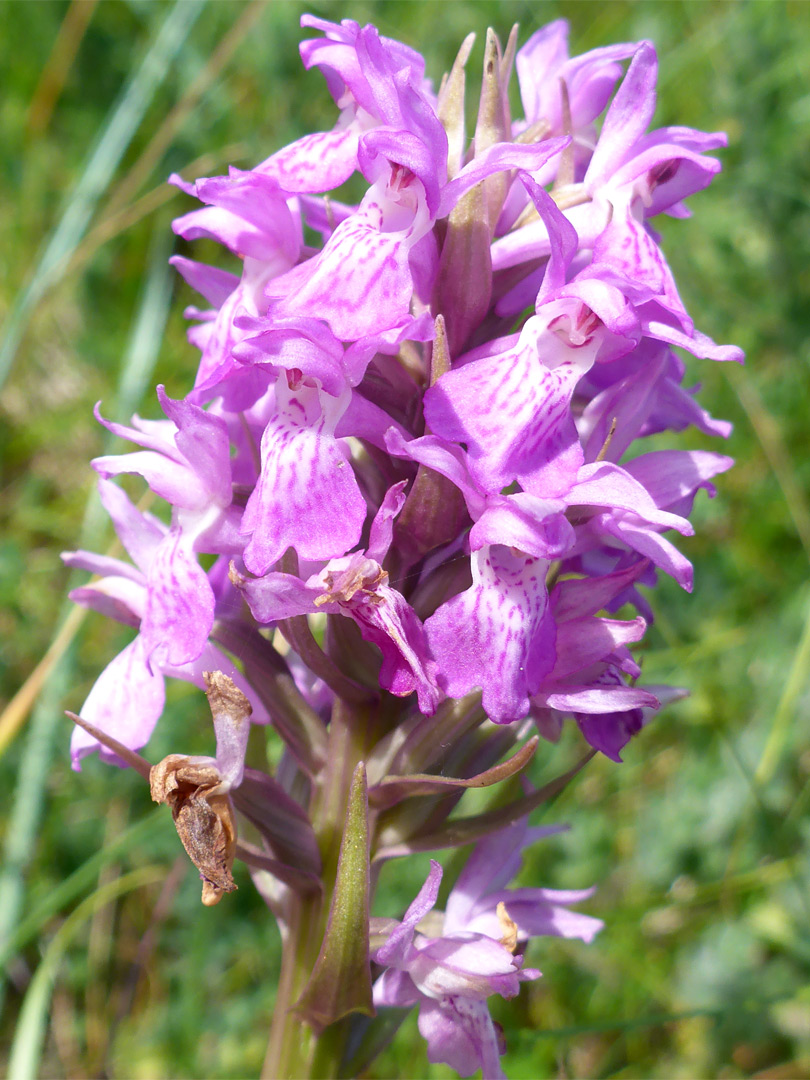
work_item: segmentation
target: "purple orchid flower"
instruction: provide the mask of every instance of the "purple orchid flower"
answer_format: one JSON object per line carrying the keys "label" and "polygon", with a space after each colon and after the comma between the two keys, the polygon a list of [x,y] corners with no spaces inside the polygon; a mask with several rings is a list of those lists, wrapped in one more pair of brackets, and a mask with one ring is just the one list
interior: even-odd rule
{"label": "purple orchid flower", "polygon": [[199,404],[224,393],[233,409],[238,410],[252,403],[266,388],[266,381],[235,363],[231,351],[245,335],[237,321],[241,315],[255,316],[265,312],[264,288],[271,279],[285,273],[296,264],[302,251],[302,229],[300,211],[272,179],[256,171],[244,172],[233,169],[229,176],[199,180],[191,186],[174,173],[169,180],[207,204],[203,209],[192,211],[173,222],[174,231],[188,241],[202,237],[216,240],[242,259],[242,278],[177,255],[170,260],[187,282],[217,308],[216,312],[189,308],[185,315],[202,321],[188,333],[191,342],[201,349],[202,356],[194,389],[188,398]]}
{"label": "purple orchid flower", "polygon": [[353,619],[365,639],[379,647],[383,657],[380,680],[382,686],[395,696],[406,696],[416,691],[420,710],[425,716],[434,713],[442,695],[436,682],[437,666],[431,656],[422,624],[402,595],[388,584],[388,576],[381,566],[392,543],[394,519],[404,505],[404,481],[388,491],[372,524],[368,550],[329,561],[323,569],[304,582],[290,574],[276,572],[251,580],[237,578],[237,584],[244,594],[254,617],[261,625],[300,615],[319,612],[338,614]]}
{"label": "purple orchid flower", "polygon": [[669,430],[681,431],[691,424],[706,434],[727,438],[731,431],[730,423],[715,420],[699,406],[694,396],[695,390],[690,391],[681,386],[685,371],[683,362],[663,343],[647,338],[633,352],[609,367],[593,367],[577,387],[577,394],[587,401],[576,422],[586,461],[592,462],[600,457],[617,463],[635,439]]}
{"label": "purple orchid flower", "polygon": [[424,60],[419,53],[398,42],[382,36],[371,26],[362,27],[353,20],[345,19],[339,24],[304,14],[301,26],[323,31],[323,38],[305,40],[299,46],[305,68],[320,67],[341,114],[333,131],[307,135],[274,154],[258,167],[258,171],[274,178],[285,191],[292,193],[327,192],[339,186],[357,169],[360,136],[390,121],[390,95],[380,92],[380,82],[370,70],[368,51],[372,49],[377,70],[383,72],[383,82],[405,82],[413,92],[433,108],[435,101],[429,81],[424,78]]}
{"label": "purple orchid flower", "polygon": [[634,44],[619,44],[595,49],[572,58],[568,55],[568,22],[559,19],[537,30],[517,52],[515,64],[525,119],[514,126],[519,132],[539,121],[545,121],[554,134],[568,134],[559,82],[564,80],[567,90],[571,129],[577,141],[584,142],[593,121],[602,113],[614,88],[622,73],[620,62],[630,56],[638,47]]}
{"label": "purple orchid flower", "polygon": [[[560,830],[560,826],[530,830],[523,821],[478,842],[450,895],[439,933],[430,933],[438,919],[430,917],[438,896],[443,868],[433,859],[427,880],[399,923],[383,922],[387,940],[372,952],[373,961],[386,968],[374,985],[374,1005],[407,1007],[419,1004],[419,1030],[428,1043],[428,1060],[448,1064],[464,1077],[481,1068],[485,1080],[505,1077],[499,1060],[505,1049],[502,1035],[489,1014],[487,998],[496,993],[507,999],[516,996],[521,982],[540,978],[540,970],[522,967],[522,952],[530,937],[551,935],[590,941],[602,927],[601,920],[568,910],[570,905],[588,898],[594,890],[564,892],[535,888],[505,888],[520,869],[522,847]],[[424,932],[417,929],[424,920]]]}
{"label": "purple orchid flower", "polygon": [[323,559],[341,556],[358,542],[366,511],[366,505],[344,450],[334,435],[338,421],[349,404],[349,392],[335,399],[310,379],[293,380],[287,373],[281,373],[275,385],[276,410],[264,430],[261,447],[262,469],[258,484],[249,498],[242,521],[242,531],[250,537],[244,552],[245,564],[252,573],[265,574],[289,546],[294,546],[302,558]]}
{"label": "purple orchid flower", "polygon": [[[675,528],[689,535],[691,527],[685,518],[660,507],[644,486],[623,468],[604,461],[582,466],[564,499],[542,500],[529,493],[487,495],[473,478],[469,458],[459,448],[451,448],[433,435],[406,442],[393,430],[386,441],[391,452],[409,456],[447,477],[461,489],[474,524],[470,534],[472,587],[446,601],[425,623],[431,650],[439,663],[441,684],[450,697],[460,697],[477,687],[482,690],[485,713],[496,723],[511,723],[528,715],[531,699],[540,692],[546,678],[554,680],[559,626],[550,608],[545,579],[552,559],[571,559],[608,536],[673,573],[685,588],[691,585],[691,564],[659,533],[662,528]],[[564,644],[561,661],[580,671],[597,662],[608,663],[617,646],[639,640],[644,631],[644,620],[629,624],[595,620],[600,630],[592,641],[582,625],[579,659],[575,663]],[[693,466],[671,490],[691,492],[690,479],[700,487],[702,473]],[[702,462],[703,470],[722,469],[729,460],[713,454]],[[576,508],[575,526],[564,514],[567,508]],[[603,676],[604,667],[593,674]],[[604,603],[613,598],[608,591]]]}
{"label": "purple orchid flower", "polygon": [[[469,164],[450,182],[446,182],[447,139],[441,126],[423,135],[406,128],[390,132],[378,128],[363,140],[365,173],[372,185],[356,213],[339,224],[318,256],[268,283],[265,296],[279,301],[271,307],[271,314],[282,318],[298,314],[326,320],[337,337],[347,341],[403,326],[409,317],[416,273],[431,283],[438,268],[437,252],[419,245],[430,236],[437,217],[445,217],[464,194],[489,176],[515,168],[535,167],[562,152],[566,139],[549,140],[537,146],[495,144]],[[340,304],[336,304],[332,282],[339,267],[344,281]],[[417,255],[429,267],[413,265]]]}
{"label": "purple orchid flower", "polygon": [[[215,564],[215,570],[200,578],[185,560],[177,558],[177,545],[167,527],[150,515],[141,513],[111,480],[99,480],[100,497],[133,564],[82,550],[62,555],[66,565],[101,575],[99,580],[71,591],[72,600],[140,630],[134,640],[106,666],[88,695],[80,715],[134,751],[146,745],[164,708],[166,677],[178,678],[205,689],[204,671],[218,670],[228,675],[251,701],[254,723],[269,723],[268,713],[249,684],[230,659],[208,640],[216,607],[233,614],[235,593],[227,578],[225,562]],[[118,764],[118,758],[78,726],[73,733],[71,747],[73,766],[78,771],[82,757],[97,750],[103,759]],[[201,591],[204,595],[202,607],[189,602]],[[166,558],[167,549],[175,558]]]}
{"label": "purple orchid flower", "polygon": [[639,677],[640,670],[626,646],[641,639],[646,627],[644,618],[626,621],[597,617],[597,612],[632,597],[632,587],[646,571],[648,563],[643,560],[624,569],[596,578],[566,579],[554,586],[550,598],[550,605],[557,628],[554,666],[531,702],[531,714],[542,734],[553,741],[558,739],[564,715],[573,715],[588,743],[614,760],[621,761],[620,750],[660,706],[660,699],[649,689],[627,684],[626,679]]}
{"label": "purple orchid flower", "polygon": [[[605,281],[611,269],[648,290],[649,298],[642,325],[646,334],[691,350],[698,356],[722,360],[740,361],[743,353],[734,346],[717,346],[712,340],[696,331],[680,299],[664,256],[644,224],[646,218],[663,211],[678,217],[689,214],[682,200],[707,186],[721,167],[718,160],[702,156],[705,151],[726,146],[724,134],[710,135],[684,128],[671,128],[645,133],[654,112],[658,59],[649,41],[634,47],[631,63],[609,108],[581,184],[581,199],[564,212],[578,234],[580,247],[593,249],[593,262],[604,266]],[[553,235],[542,212],[536,220],[500,238],[493,246],[493,269],[505,269],[553,251]],[[621,47],[613,47],[620,51],[611,53],[607,69],[612,75],[610,63],[622,58]],[[519,310],[522,292],[518,292],[518,309],[502,301],[500,311]],[[534,179],[544,184],[551,178],[534,172]]]}

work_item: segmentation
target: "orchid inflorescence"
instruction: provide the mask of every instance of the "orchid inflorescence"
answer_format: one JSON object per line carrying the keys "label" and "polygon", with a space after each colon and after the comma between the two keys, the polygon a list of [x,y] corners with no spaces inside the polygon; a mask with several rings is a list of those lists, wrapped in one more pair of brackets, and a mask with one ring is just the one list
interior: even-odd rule
{"label": "orchid inflorescence", "polygon": [[[300,44],[304,66],[320,68],[340,112],[333,130],[305,136],[251,169],[176,185],[205,204],[173,222],[180,238],[217,240],[240,261],[235,274],[177,255],[172,264],[211,307],[190,309],[190,339],[202,353],[194,388],[180,401],[157,389],[165,419],[101,424],[142,449],[95,459],[101,499],[132,562],[79,551],[65,560],[98,576],[72,598],[137,629],[136,637],[104,670],[84,704],[71,744],[75,768],[88,752],[142,769],[156,801],[167,802],[211,904],[233,888],[232,860],[243,859],[282,929],[284,964],[272,1029],[267,1075],[319,1074],[318,1037],[332,1024],[335,1075],[372,1033],[375,1006],[417,1006],[430,1060],[496,1078],[504,1045],[486,1004],[492,993],[510,997],[540,972],[522,965],[528,938],[547,934],[590,940],[602,924],[568,908],[591,893],[508,887],[521,865],[521,848],[556,828],[529,828],[526,819],[597,751],[613,759],[675,689],[637,686],[640,668],[629,647],[641,640],[652,613],[638,586],[653,586],[660,570],[691,590],[692,566],[664,532],[693,533],[688,518],[696,493],[732,464],[726,455],[696,450],[638,451],[635,440],[692,426],[711,436],[730,432],[699,406],[673,345],[703,359],[742,360],[739,348],[717,345],[693,326],[648,218],[688,216],[683,199],[707,186],[721,165],[705,152],[725,146],[725,136],[676,127],[647,131],[654,111],[658,60],[650,42],[613,45],[568,58],[566,23],[552,22],[516,51],[516,28],[505,47],[488,31],[478,114],[471,142],[465,133],[465,67],[475,39],[470,34],[436,94],[418,53],[367,26],[303,16],[302,25],[323,34]],[[205,688],[214,718],[218,754],[210,759],[173,754],[150,769],[139,755],[163,712],[166,676]],[[400,856],[476,844],[439,916],[440,863],[401,918],[370,918],[370,896],[382,864]],[[571,717],[588,747],[570,772],[536,791],[522,773],[543,739],[555,741]],[[113,478],[135,473],[172,508],[170,525],[134,505]],[[285,747],[274,773],[247,751],[249,729],[267,723]],[[495,810],[449,817],[467,788],[504,784]],[[358,172],[369,186],[357,206],[330,196]],[[511,120],[507,85],[515,66],[524,116]],[[307,1038],[289,1033],[304,1018]]]}

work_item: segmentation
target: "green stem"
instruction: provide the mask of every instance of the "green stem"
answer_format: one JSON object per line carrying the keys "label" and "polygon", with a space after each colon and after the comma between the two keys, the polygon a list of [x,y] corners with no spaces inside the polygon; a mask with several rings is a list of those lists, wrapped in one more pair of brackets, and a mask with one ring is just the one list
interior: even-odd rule
{"label": "green stem", "polygon": [[[283,944],[281,969],[267,1053],[262,1072],[262,1080],[302,1080],[309,1075],[309,1061],[311,1053],[312,1031],[290,1011],[306,985],[317,951],[317,938],[311,929],[319,920],[320,899],[291,896],[288,907],[287,930]],[[316,943],[315,955],[311,952],[313,939]]]}
{"label": "green stem", "polygon": [[349,1030],[349,1017],[325,1028],[314,1040],[313,1053],[310,1074],[311,1080],[333,1080],[339,1075],[339,1067],[342,1059]]}
{"label": "green stem", "polygon": [[284,941],[282,966],[267,1055],[262,1074],[264,1080],[314,1078],[328,1080],[337,1074],[348,1030],[348,1018],[317,1033],[291,1010],[307,984],[319,952],[334,891],[342,832],[353,774],[357,764],[367,757],[375,726],[373,708],[349,704],[337,699],[329,725],[326,764],[313,786],[310,814],[322,857],[323,896],[314,898],[291,896],[288,908],[287,930]]}

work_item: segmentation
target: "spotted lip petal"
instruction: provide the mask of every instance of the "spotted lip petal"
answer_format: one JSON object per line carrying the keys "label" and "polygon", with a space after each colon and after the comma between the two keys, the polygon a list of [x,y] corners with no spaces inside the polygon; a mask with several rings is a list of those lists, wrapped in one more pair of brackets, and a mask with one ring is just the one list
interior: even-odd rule
{"label": "spotted lip petal", "polygon": [[613,359],[631,350],[640,337],[638,322],[626,296],[619,289],[595,276],[583,275],[570,284],[552,285],[563,280],[571,249],[565,230],[560,227],[545,277],[534,316],[524,324],[519,340],[504,352],[473,360],[442,376],[425,396],[425,416],[432,429],[443,439],[466,444],[472,473],[487,492],[495,492],[517,480],[526,491],[543,498],[561,497],[570,489],[585,458],[571,411],[571,400],[579,382],[597,360]]}
{"label": "spotted lip petal", "polygon": [[[163,709],[165,697],[164,679],[159,670],[151,670],[148,664],[143,641],[138,637],[109,663],[97,680],[82,708],[81,715],[102,730],[110,733],[130,749],[137,750],[147,743]],[[75,727],[71,739],[71,755],[74,769],[79,770],[81,758],[98,749],[101,759],[120,765],[117,757],[104,748],[83,729]]]}
{"label": "spotted lip petal", "polygon": [[[426,715],[433,715],[442,695],[437,682],[437,665],[430,652],[423,626],[401,594],[387,584],[387,575],[376,560],[358,552],[347,557],[331,560],[305,583],[291,574],[271,573],[253,580],[240,579],[239,584],[254,617],[261,623],[270,623],[300,615],[322,612],[352,618],[364,639],[379,647],[383,658],[379,683],[393,695],[405,697],[416,691],[420,711]],[[375,553],[384,557],[391,540],[391,521],[404,499],[401,483],[391,489],[372,527],[372,545]]]}
{"label": "spotted lip petal", "polygon": [[[379,333],[399,324],[408,312],[413,288],[409,262],[410,249],[427,231],[429,224],[426,218],[412,220],[412,228],[384,231],[387,218],[376,193],[366,199],[358,214],[338,225],[321,254],[285,276],[273,280],[267,290],[268,300],[281,297],[272,312],[280,318],[299,315],[326,320],[337,338],[348,340]],[[341,279],[341,290],[337,294],[333,286],[337,274]]]}
{"label": "spotted lip petal", "polygon": [[[467,443],[472,473],[488,493],[498,491],[517,479],[536,496],[552,498],[565,492],[583,459],[569,407],[570,398],[581,373],[574,361],[564,357],[561,345],[538,321],[529,320],[515,349],[497,357],[480,360],[445,375],[426,397],[426,418],[432,429],[446,439]],[[540,357],[544,346],[560,362],[550,368]],[[504,439],[504,431],[515,432],[510,439]]]}
{"label": "spotted lip petal", "polygon": [[514,555],[503,547],[481,548],[472,556],[473,584],[470,589],[445,603],[426,623],[429,645],[440,666],[446,692],[452,697],[461,697],[476,687],[483,689],[483,709],[494,723],[509,723],[525,716],[529,709],[529,696],[537,690],[544,674],[553,667],[555,628],[549,610],[545,583],[546,561]]}
{"label": "spotted lip petal", "polygon": [[366,505],[345,452],[333,433],[338,420],[348,403],[348,393],[337,400],[314,386],[302,385],[295,390],[289,388],[286,373],[281,373],[276,386],[277,410],[266,426],[262,440],[262,469],[260,479],[246,506],[242,527],[245,534],[251,535],[244,552],[245,566],[255,575],[265,574],[291,545],[303,559],[327,559],[340,556],[357,544],[366,514]]}

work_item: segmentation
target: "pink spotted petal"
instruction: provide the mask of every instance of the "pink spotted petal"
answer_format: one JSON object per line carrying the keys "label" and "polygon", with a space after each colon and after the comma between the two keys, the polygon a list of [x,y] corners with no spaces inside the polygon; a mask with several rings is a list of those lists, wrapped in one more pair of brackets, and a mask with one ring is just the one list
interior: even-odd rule
{"label": "pink spotted petal", "polygon": [[192,508],[203,507],[208,503],[208,494],[201,482],[185,464],[181,465],[166,456],[149,451],[140,451],[127,454],[106,456],[94,459],[91,465],[103,479],[126,474],[136,474],[142,476],[153,491],[170,504]]}
{"label": "pink spotted petal", "polygon": [[165,413],[177,426],[175,441],[178,449],[189,463],[195,477],[207,493],[207,503],[213,502],[220,507],[229,506],[231,499],[230,441],[227,426],[221,418],[186,401],[170,399],[160,384],[157,388],[158,399]]}
{"label": "pink spotted petal", "polygon": [[683,127],[667,127],[652,131],[640,139],[634,148],[633,156],[613,174],[610,184],[612,190],[625,187],[642,198],[645,218],[665,211],[674,216],[689,216],[678,208],[682,200],[708,186],[722,167],[718,159],[704,156],[705,151],[726,146],[728,140],[724,133],[706,133]]}
{"label": "pink spotted petal", "polygon": [[567,89],[573,129],[577,131],[589,124],[602,112],[621,73],[619,62],[636,51],[636,44],[619,44],[595,49],[570,59],[568,55],[568,24],[563,18],[538,29],[516,53],[516,66],[525,118],[531,122],[546,118],[555,132],[563,129],[560,80],[564,78]]}
{"label": "pink spotted petal", "polygon": [[[320,254],[288,275],[275,279],[268,288],[268,298],[282,297],[273,314],[283,317],[302,315],[326,320],[337,338],[348,342],[400,325],[408,313],[412,292],[412,279],[409,267],[409,250],[418,235],[406,239],[400,231],[382,232],[383,214],[380,204],[368,198],[358,213],[340,223]],[[340,291],[334,288],[337,277],[341,283]]]}
{"label": "pink spotted petal", "polygon": [[283,148],[257,166],[254,171],[271,177],[284,192],[300,194],[328,192],[340,186],[351,176],[357,166],[357,153],[359,130],[355,127],[348,127],[341,130],[308,134]]}
{"label": "pink spotted petal", "polygon": [[436,1001],[423,998],[420,1008],[418,1026],[420,1033],[427,1042],[429,1062],[449,1064],[461,1077],[470,1076],[480,1068],[482,1072],[482,1080],[506,1080],[500,1064],[501,1045],[486,1003],[457,996]]}
{"label": "pink spotted petal", "polygon": [[408,908],[402,921],[389,937],[384,945],[376,951],[373,958],[377,963],[388,966],[400,966],[404,964],[412,943],[416,926],[435,905],[443,873],[441,865],[431,858],[429,874],[419,892]]}
{"label": "pink spotted petal", "polygon": [[373,985],[373,1002],[376,1007],[383,1006],[406,1007],[412,1006],[420,1001],[420,995],[406,971],[391,967],[386,969]]}
{"label": "pink spotted petal", "polygon": [[585,179],[589,191],[593,191],[599,186],[605,184],[627,157],[637,142],[645,133],[652,119],[656,101],[657,59],[655,50],[650,42],[642,42],[635,53],[624,78],[607,112]]}
{"label": "pink spotted petal", "polygon": [[624,275],[631,281],[643,284],[654,293],[660,304],[678,320],[687,332],[693,331],[693,324],[686,311],[679,295],[670,269],[660,249],[644,225],[635,219],[629,205],[615,205],[611,221],[601,234],[594,246],[593,255],[594,262],[607,266]]}
{"label": "pink spotted petal", "polygon": [[604,686],[587,686],[571,685],[564,688],[550,691],[541,691],[533,700],[533,704],[568,712],[601,714],[615,712],[623,712],[639,708],[657,708],[661,702],[653,694],[642,688],[622,685]]}
{"label": "pink spotted petal", "polygon": [[560,501],[539,499],[526,493],[518,493],[507,497],[493,496],[487,502],[487,508],[470,531],[470,548],[476,550],[487,545],[500,544],[518,549],[530,555],[551,560],[562,557],[575,541],[574,529],[563,513],[563,506]]}
{"label": "pink spotted petal", "polygon": [[85,570],[92,574],[102,577],[120,577],[129,579],[133,582],[142,586],[144,581],[143,573],[137,568],[128,563],[118,559],[83,550],[72,552],[64,552],[60,556],[65,565],[71,568]]}
{"label": "pink spotted petal", "polygon": [[275,368],[296,369],[306,376],[318,379],[322,387],[332,396],[338,397],[346,385],[343,363],[344,351],[339,341],[322,321],[306,317],[285,319],[276,316],[270,321],[265,318],[244,317],[237,320],[239,327],[248,335],[231,349],[232,353],[242,364],[272,364]]}
{"label": "pink spotted petal", "polygon": [[537,144],[500,143],[494,144],[479,154],[449,183],[443,188],[438,217],[445,217],[464,194],[487,177],[499,172],[519,169],[531,172],[536,171],[561,152],[571,141],[568,136],[545,140]]}
{"label": "pink spotted petal", "polygon": [[108,420],[101,415],[100,408],[101,403],[97,402],[94,408],[94,415],[97,421],[113,434],[122,439],[135,443],[148,450],[169,456],[180,465],[184,464],[184,459],[174,444],[175,426],[170,420],[146,421],[135,415],[131,426]]}
{"label": "pink spotted petal", "polygon": [[517,346],[505,353],[475,361],[445,375],[425,394],[425,416],[432,430],[445,439],[467,443],[471,473],[488,492],[497,492],[517,479],[524,488],[540,498],[552,498],[567,493],[583,460],[582,450],[570,411],[570,402],[576,383],[593,360],[593,351],[589,346],[577,353],[570,349],[535,316],[526,323]]}
{"label": "pink spotted petal", "polygon": [[307,585],[294,575],[272,571],[260,578],[240,580],[239,586],[256,621],[263,625],[320,610],[315,602],[319,596],[323,594],[323,588],[318,585]]}
{"label": "pink spotted petal", "polygon": [[385,441],[386,447],[393,456],[408,458],[425,465],[450,480],[462,492],[471,517],[476,521],[484,511],[486,502],[483,492],[470,475],[469,456],[459,447],[453,446],[432,435],[408,441],[398,429],[392,426],[386,431]]}
{"label": "pink spotted petal", "polygon": [[204,237],[216,239],[235,253],[274,264],[277,273],[289,268],[297,259],[301,245],[300,226],[287,205],[286,198],[272,179],[259,173],[232,169],[230,175],[200,179],[195,184],[196,196],[209,205],[201,210],[194,211],[172,222],[174,231],[188,240]]}
{"label": "pink spotted petal", "polygon": [[706,335],[694,329],[690,336],[661,319],[647,318],[643,323],[645,333],[669,344],[682,347],[699,358],[728,362],[744,363],[744,353],[739,347],[731,345],[718,345]]}
{"label": "pink spotted petal", "polygon": [[233,411],[241,411],[251,406],[266,390],[270,377],[266,372],[247,367],[235,358],[234,353],[238,345],[251,332],[242,328],[242,319],[257,316],[264,301],[261,293],[269,275],[252,260],[245,260],[245,273],[238,287],[226,300],[212,321],[191,329],[188,339],[202,351],[194,388],[187,398],[197,404],[205,403],[217,394],[222,396],[227,407]]}
{"label": "pink spotted petal", "polygon": [[181,274],[185,281],[215,307],[220,307],[239,284],[240,279],[237,275],[175,254],[169,260],[170,264]]}
{"label": "pink spotted petal", "polygon": [[560,113],[559,88],[556,76],[569,58],[568,41],[569,23],[564,19],[557,19],[538,29],[517,52],[515,64],[525,118],[530,123]]}
{"label": "pink spotted petal", "polygon": [[550,249],[550,256],[545,269],[542,284],[536,298],[537,305],[541,303],[549,293],[560,288],[565,284],[567,272],[578,245],[578,237],[574,228],[558,208],[551,196],[533,180],[529,174],[521,173],[520,178],[531,198],[547,230]]}
{"label": "pink spotted petal", "polygon": [[466,997],[482,1000],[497,992],[512,998],[518,991],[515,958],[498,940],[482,935],[466,932],[432,939],[415,939],[416,955],[411,955],[408,966],[409,972],[418,989],[432,997],[462,994]]}
{"label": "pink spotted petal", "polygon": [[380,671],[380,684],[395,696],[407,696],[416,691],[420,711],[425,715],[433,715],[442,697],[436,678],[438,667],[430,653],[424,628],[410,606],[397,591],[381,585],[370,602],[356,606],[352,605],[343,613],[351,615],[359,626],[362,636],[380,649],[383,659]]}
{"label": "pink spotted petal", "polygon": [[693,568],[688,559],[669,541],[630,515],[617,515],[603,514],[593,521],[594,526],[604,534],[619,540],[628,547],[644,556],[675,579],[685,591],[691,592],[693,584]]}
{"label": "pink spotted petal", "polygon": [[707,488],[712,495],[711,478],[731,468],[733,459],[725,455],[707,451],[673,451],[657,451],[639,456],[625,465],[626,471],[645,487],[656,504],[661,508],[674,509],[685,516],[690,510],[695,493],[701,488]]}
{"label": "pink spotted petal", "polygon": [[358,543],[366,512],[366,505],[349,462],[333,431],[348,402],[348,395],[338,401],[314,387],[303,386],[294,392],[288,388],[286,375],[281,375],[277,386],[278,409],[266,427],[262,440],[262,470],[260,479],[248,502],[243,518],[243,532],[252,534],[244,554],[245,565],[250,572],[259,576],[267,572],[289,546],[294,546],[301,558],[318,560],[339,557]]}
{"label": "pink spotted petal", "polygon": [[477,551],[472,556],[473,584],[470,589],[446,602],[425,624],[432,653],[439,662],[449,697],[461,697],[476,687],[482,688],[484,709],[494,723],[508,723],[525,717],[529,709],[529,696],[537,691],[543,678],[554,665],[555,626],[549,611],[545,583],[546,561],[510,554],[508,549],[495,547]]}
{"label": "pink spotted petal", "polygon": [[556,681],[582,670],[607,657],[620,646],[641,640],[646,629],[646,621],[641,617],[628,621],[599,618],[589,616],[559,624],[557,628],[555,664],[549,676],[550,680]]}
{"label": "pink spotted petal", "polygon": [[[343,19],[339,24],[305,13],[301,18],[301,26],[321,30],[326,38],[305,40],[300,43],[299,49],[304,66],[308,69],[314,66],[321,67],[329,89],[336,101],[343,99],[347,91],[356,102],[375,117],[379,109],[385,107],[385,102],[378,103],[367,78],[368,42],[376,43],[375,58],[383,94],[388,90],[384,77],[391,81],[395,73],[402,72],[409,83],[427,90],[427,86],[423,86],[425,63],[424,58],[415,50],[398,41],[380,35],[373,26],[360,27],[353,19]],[[364,38],[367,46],[361,58],[359,54]]]}
{"label": "pink spotted petal", "polygon": [[145,654],[150,657],[157,652],[156,662],[180,665],[196,660],[206,644],[214,619],[215,598],[207,576],[192,553],[187,539],[180,528],[174,526],[156,552],[147,576],[148,597],[141,633]]}
{"label": "pink spotted petal", "polygon": [[146,600],[146,591],[143,581],[134,581],[130,577],[116,575],[72,590],[68,595],[71,600],[126,625],[139,627],[144,613]]}
{"label": "pink spotted petal", "polygon": [[594,893],[592,889],[567,892],[530,888],[523,888],[497,892],[487,898],[493,910],[499,901],[504,901],[509,917],[516,923],[521,934],[528,937],[541,936],[554,936],[591,942],[604,925],[601,920],[585,914],[569,910],[566,905],[586,899]]}
{"label": "pink spotted petal", "polygon": [[627,568],[596,578],[567,579],[557,584],[551,594],[551,603],[555,619],[558,625],[569,620],[595,614],[603,608],[607,608],[616,597],[635,582],[648,567],[648,563],[640,561]]}
{"label": "pink spotted petal", "polygon": [[[147,663],[143,640],[139,635],[101,673],[79,713],[82,717],[132,750],[138,750],[146,744],[163,709],[165,695],[163,675],[157,670],[152,671]],[[71,741],[71,753],[73,768],[78,771],[83,757],[97,750],[102,760],[121,765],[118,757],[99,744],[83,729],[76,726]]]}
{"label": "pink spotted petal", "polygon": [[338,422],[335,433],[338,438],[354,437],[362,439],[384,451],[387,449],[387,439],[389,432],[395,432],[401,439],[403,443],[407,442],[407,434],[401,426],[392,420],[390,416],[384,409],[370,401],[357,391],[352,391],[350,402],[345,412]]}
{"label": "pink spotted petal", "polygon": [[401,481],[387,490],[379,509],[372,522],[370,533],[369,545],[366,552],[368,558],[382,564],[387,554],[393,539],[393,523],[403,506],[406,498],[404,491],[408,481]]}
{"label": "pink spotted petal", "polygon": [[658,508],[648,491],[622,467],[605,461],[582,466],[579,472],[577,482],[571,489],[567,497],[569,505],[603,506],[628,511],[644,521],[662,528],[673,528],[687,536],[693,535],[694,529],[686,519]]}
{"label": "pink spotted petal", "polygon": [[128,554],[139,569],[146,573],[153,560],[156,551],[166,535],[166,527],[154,518],[138,510],[123,491],[114,482],[101,478],[98,483],[98,490],[102,504],[112,520],[119,538]]}

